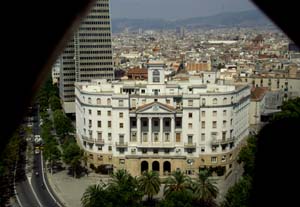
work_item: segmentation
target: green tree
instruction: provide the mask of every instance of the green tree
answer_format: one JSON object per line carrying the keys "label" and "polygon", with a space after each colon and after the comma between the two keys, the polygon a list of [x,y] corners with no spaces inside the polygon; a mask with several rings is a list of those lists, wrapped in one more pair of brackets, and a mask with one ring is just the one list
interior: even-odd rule
{"label": "green tree", "polygon": [[210,180],[208,175],[209,175],[207,170],[203,170],[198,173],[198,177],[197,178],[193,184],[193,191],[195,198],[196,201],[202,206],[216,206],[216,204],[214,200],[217,197],[219,189],[216,187],[216,183]]}
{"label": "green tree", "polygon": [[81,203],[83,207],[113,207],[113,205],[111,202],[114,200],[110,200],[110,193],[105,187],[105,185],[91,185],[93,186],[89,186],[84,193],[81,199]]}
{"label": "green tree", "polygon": [[65,114],[60,110],[55,110],[53,114],[54,124],[56,131],[57,135],[62,139],[64,139],[64,137],[70,133],[74,132],[74,127],[73,127],[71,122],[69,118],[65,116]]}
{"label": "green tree", "polygon": [[184,191],[185,190],[189,189],[191,184],[191,180],[190,177],[189,177],[182,172],[180,171],[174,171],[170,177],[166,180],[166,184],[164,188],[164,195],[167,196],[172,192]]}
{"label": "green tree", "polygon": [[183,190],[181,191],[174,191],[169,193],[168,196],[159,203],[159,207],[192,207],[193,205],[193,195],[192,191],[188,190]]}
{"label": "green tree", "polygon": [[71,143],[70,143],[64,148],[63,149],[63,160],[64,160],[66,164],[70,165],[74,178],[76,176],[78,176],[78,171],[81,165],[81,161],[83,156],[83,152],[75,142]]}
{"label": "green tree", "polygon": [[252,136],[247,139],[247,145],[242,148],[239,153],[237,161],[239,163],[244,163],[243,169],[244,167],[244,175],[250,175],[252,176],[253,174],[255,162],[256,143],[256,137]]}
{"label": "green tree", "polygon": [[143,172],[142,176],[139,177],[138,181],[140,190],[144,192],[144,194],[148,196],[148,201],[152,201],[153,200],[153,196],[157,194],[159,192],[160,188],[160,181],[158,173],[155,171],[148,172],[146,171],[144,172]]}
{"label": "green tree", "polygon": [[52,95],[49,99],[49,101],[51,108],[52,111],[57,111],[55,110],[61,109],[61,105],[59,97]]}
{"label": "green tree", "polygon": [[51,175],[53,172],[53,166],[60,161],[61,157],[61,152],[55,142],[50,142],[46,144],[44,148],[44,153],[43,153],[45,160],[46,160],[50,163]]}
{"label": "green tree", "polygon": [[112,199],[113,201],[113,206],[126,207],[134,207],[141,206],[140,202],[142,198],[143,194],[139,189],[138,182],[136,178],[131,176],[125,169],[121,169],[110,176],[112,176],[112,180],[109,184],[108,189],[112,195],[116,197]]}
{"label": "green tree", "polygon": [[249,202],[250,196],[250,192],[252,185],[252,181],[251,177],[247,176],[243,176],[235,185],[230,188],[226,194],[224,201],[221,203],[221,207],[246,207],[250,206]]}

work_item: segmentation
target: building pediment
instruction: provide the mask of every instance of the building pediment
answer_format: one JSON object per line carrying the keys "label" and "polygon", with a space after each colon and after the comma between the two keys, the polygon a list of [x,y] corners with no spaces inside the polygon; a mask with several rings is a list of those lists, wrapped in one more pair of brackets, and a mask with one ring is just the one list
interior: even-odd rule
{"label": "building pediment", "polygon": [[157,102],[152,102],[152,103],[144,105],[138,108],[137,107],[136,113],[140,113],[145,114],[150,113],[148,114],[155,113],[175,113],[176,111],[174,107],[164,104]]}

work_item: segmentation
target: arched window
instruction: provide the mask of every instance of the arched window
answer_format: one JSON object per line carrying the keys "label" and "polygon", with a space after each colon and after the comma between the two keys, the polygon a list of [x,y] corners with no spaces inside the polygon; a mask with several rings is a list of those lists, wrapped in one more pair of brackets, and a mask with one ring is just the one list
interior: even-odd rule
{"label": "arched window", "polygon": [[88,103],[91,104],[91,98],[89,96],[88,101]]}
{"label": "arched window", "polygon": [[99,98],[97,98],[97,104],[100,105],[101,103],[101,99]]}
{"label": "arched window", "polygon": [[159,162],[158,161],[154,161],[152,164],[152,170],[154,171],[158,171],[159,173],[160,169]]}
{"label": "arched window", "polygon": [[225,98],[227,97],[223,98],[223,104],[227,104],[227,98]]}
{"label": "arched window", "polygon": [[165,161],[163,164],[163,172],[165,175],[169,175],[167,174],[171,173],[171,163],[169,161]]}
{"label": "arched window", "polygon": [[216,104],[218,104],[217,98],[214,98],[213,101],[214,106]]}
{"label": "arched window", "polygon": [[109,97],[107,100],[107,105],[111,105],[111,99]]}
{"label": "arched window", "polygon": [[148,162],[146,161],[142,161],[141,166],[141,173],[145,172],[143,171],[148,171],[149,166],[148,168]]}

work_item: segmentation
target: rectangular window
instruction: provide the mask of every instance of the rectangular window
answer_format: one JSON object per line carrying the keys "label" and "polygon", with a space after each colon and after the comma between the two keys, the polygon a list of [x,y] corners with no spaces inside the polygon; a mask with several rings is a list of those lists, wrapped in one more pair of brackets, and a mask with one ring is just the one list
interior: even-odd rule
{"label": "rectangular window", "polygon": [[147,136],[148,134],[147,133],[143,133],[143,142],[147,142]]}
{"label": "rectangular window", "polygon": [[118,103],[120,107],[123,107],[124,105],[124,101],[123,100],[119,100]]}
{"label": "rectangular window", "polygon": [[188,106],[193,106],[193,100],[188,100]]}
{"label": "rectangular window", "polygon": [[167,120],[165,122],[165,127],[170,127],[170,122],[171,121]]}
{"label": "rectangular window", "polygon": [[92,110],[90,108],[89,110],[89,115],[91,115],[92,114]]}
{"label": "rectangular window", "polygon": [[227,122],[226,120],[223,120],[223,128],[226,128]]}
{"label": "rectangular window", "polygon": [[92,127],[92,120],[89,120],[89,127]]}
{"label": "rectangular window", "polygon": [[192,113],[188,113],[188,117],[191,118],[193,117],[193,114]]}
{"label": "rectangular window", "polygon": [[142,153],[145,154],[147,154],[147,149],[142,149]]}
{"label": "rectangular window", "polygon": [[217,115],[217,111],[213,111],[213,117],[216,117]]}
{"label": "rectangular window", "polygon": [[188,123],[188,128],[191,129],[193,128],[192,123]]}
{"label": "rectangular window", "polygon": [[110,133],[108,133],[108,140],[111,140],[112,138],[112,134]]}
{"label": "rectangular window", "polygon": [[201,136],[201,141],[205,141],[205,133],[202,133]]}
{"label": "rectangular window", "polygon": [[158,133],[154,133],[154,142],[158,142],[159,138],[158,139],[159,134]]}
{"label": "rectangular window", "polygon": [[111,116],[111,111],[107,111],[107,116]]}
{"label": "rectangular window", "polygon": [[153,154],[158,154],[158,149],[153,149]]}
{"label": "rectangular window", "polygon": [[181,128],[182,124],[182,122],[181,118],[176,118],[175,120],[176,124],[176,128]]}
{"label": "rectangular window", "polygon": [[225,140],[226,138],[226,131],[222,132],[222,140]]}
{"label": "rectangular window", "polygon": [[165,142],[169,142],[170,140],[170,134],[169,133],[165,133]]}
{"label": "rectangular window", "polygon": [[213,128],[217,128],[217,121],[214,121],[212,122]]}
{"label": "rectangular window", "polygon": [[98,121],[97,124],[98,128],[101,128],[101,121]]}
{"label": "rectangular window", "polygon": [[124,128],[124,123],[120,123],[119,126],[119,128]]}
{"label": "rectangular window", "polygon": [[223,116],[227,116],[227,110],[223,110]]}
{"label": "rectangular window", "polygon": [[176,133],[176,142],[181,142],[181,134],[180,133]]}
{"label": "rectangular window", "polygon": [[217,157],[211,157],[211,163],[217,163]]}
{"label": "rectangular window", "polygon": [[170,150],[168,149],[166,149],[164,150],[165,154],[169,154],[170,152]]}
{"label": "rectangular window", "polygon": [[205,117],[205,111],[201,111],[201,116],[204,117]]}
{"label": "rectangular window", "polygon": [[100,116],[101,116],[101,110],[97,110],[97,115]]}
{"label": "rectangular window", "polygon": [[188,144],[193,144],[193,136],[192,135],[188,135]]}
{"label": "rectangular window", "polygon": [[108,146],[108,150],[111,151],[112,151],[112,146]]}
{"label": "rectangular window", "polygon": [[119,112],[119,118],[123,118],[123,114],[124,116],[123,112]]}
{"label": "rectangular window", "polygon": [[131,140],[132,142],[136,142],[137,140],[137,133],[135,132],[131,132]]}
{"label": "rectangular window", "polygon": [[201,128],[204,129],[205,129],[205,121],[202,121],[201,124]]}
{"label": "rectangular window", "polygon": [[148,121],[143,121],[143,127],[147,127],[148,123]]}
{"label": "rectangular window", "polygon": [[136,127],[136,120],[132,120],[132,127]]}
{"label": "rectangular window", "polygon": [[201,147],[201,152],[205,152],[205,147]]}
{"label": "rectangular window", "polygon": [[120,144],[124,144],[124,136],[125,135],[121,134],[119,136],[119,142]]}
{"label": "rectangular window", "polygon": [[170,99],[166,99],[166,104],[170,104]]}
{"label": "rectangular window", "polygon": [[98,136],[98,140],[102,140],[102,132],[98,132],[97,134]]}
{"label": "rectangular window", "polygon": [[111,121],[108,121],[108,128],[111,128]]}

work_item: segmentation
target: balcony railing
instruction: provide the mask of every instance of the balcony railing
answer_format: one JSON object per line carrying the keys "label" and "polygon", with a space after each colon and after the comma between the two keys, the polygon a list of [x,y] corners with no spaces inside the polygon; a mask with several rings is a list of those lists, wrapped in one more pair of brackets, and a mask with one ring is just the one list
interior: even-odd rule
{"label": "balcony railing", "polygon": [[126,142],[116,142],[115,145],[116,143],[116,147],[123,148],[128,147],[128,143]]}
{"label": "balcony railing", "polygon": [[94,143],[94,139],[92,138],[90,138],[86,136],[82,136],[82,139],[87,142],[92,143]]}
{"label": "balcony railing", "polygon": [[184,147],[187,148],[196,148],[196,143],[184,143]]}
{"label": "balcony railing", "polygon": [[96,144],[104,145],[105,143],[103,139],[96,139],[95,141],[95,145]]}
{"label": "balcony railing", "polygon": [[212,145],[213,145],[228,144],[234,142],[234,138],[227,138],[229,139],[216,140],[212,140]]}

